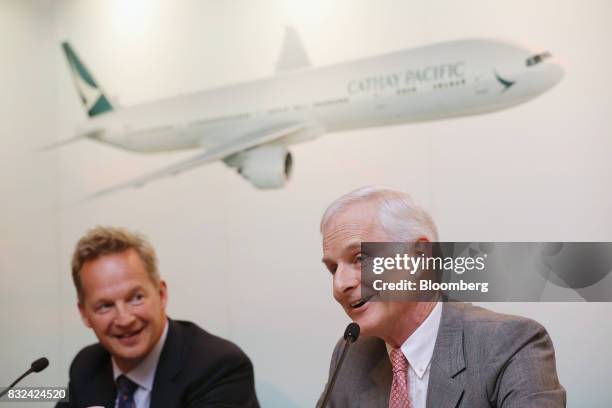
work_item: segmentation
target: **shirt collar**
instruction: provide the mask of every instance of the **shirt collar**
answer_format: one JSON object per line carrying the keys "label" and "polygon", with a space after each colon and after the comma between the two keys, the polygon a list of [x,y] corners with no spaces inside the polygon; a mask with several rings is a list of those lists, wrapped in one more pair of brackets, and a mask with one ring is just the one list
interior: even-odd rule
{"label": "shirt collar", "polygon": [[140,387],[148,391],[152,390],[155,373],[164,344],[167,336],[168,328],[168,319],[166,319],[164,330],[157,343],[148,355],[133,369],[127,373],[123,373],[116,364],[112,357],[113,377],[116,381],[119,376],[123,374],[135,383]]}
{"label": "shirt collar", "polygon": [[[409,364],[421,380],[430,364],[441,320],[442,303],[438,302],[428,316],[406,340],[400,347]],[[386,344],[388,354],[392,349],[391,345]]]}

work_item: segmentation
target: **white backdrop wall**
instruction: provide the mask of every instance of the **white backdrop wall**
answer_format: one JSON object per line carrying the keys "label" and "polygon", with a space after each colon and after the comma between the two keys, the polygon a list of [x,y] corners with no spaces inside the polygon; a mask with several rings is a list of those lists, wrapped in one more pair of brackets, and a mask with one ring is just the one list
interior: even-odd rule
{"label": "white backdrop wall", "polygon": [[62,355],[64,337],[61,288],[63,284],[59,277],[59,225],[58,154],[35,154],[35,149],[56,139],[58,113],[57,104],[57,86],[58,66],[55,62],[55,19],[53,9],[48,1],[30,2],[0,2],[0,277],[0,356],[2,367],[0,371],[0,386],[5,387],[26,370],[35,358],[45,355],[55,363],[41,376],[27,380],[29,385],[41,385],[54,384],[64,377],[66,366],[57,362],[70,358]]}
{"label": "white backdrop wall", "polygon": [[[326,379],[330,353],[347,320],[331,296],[331,279],[322,266],[318,221],[323,209],[337,196],[365,184],[384,184],[407,190],[435,216],[442,240],[473,241],[612,241],[611,142],[612,119],[607,80],[612,60],[607,42],[612,32],[607,21],[612,8],[609,1],[381,1],[114,1],[5,1],[0,4],[0,43],[4,54],[0,80],[2,190],[0,243],[2,344],[4,368],[0,374],[0,384],[8,384],[35,356],[48,355],[53,366],[25,383],[64,385],[70,360],[80,348],[96,339],[79,321],[68,265],[75,241],[89,228],[99,224],[120,225],[146,233],[158,250],[162,274],[169,284],[169,316],[190,320],[239,344],[254,361],[259,398],[265,407],[312,407]],[[469,37],[492,37],[548,49],[565,63],[566,77],[556,88],[525,105],[483,116],[338,133],[293,148],[295,165],[293,181],[283,190],[259,191],[222,164],[214,164],[139,188],[74,205],[75,201],[92,192],[193,154],[189,152],[148,156],[132,154],[87,141],[47,154],[33,153],[34,147],[72,135],[75,126],[85,118],[58,45],[68,39],[110,95],[125,105],[272,75],[281,44],[284,25],[293,25],[300,34],[314,65],[325,65],[440,41]],[[611,303],[488,304],[491,309],[530,316],[548,327],[556,347],[560,379],[568,390],[569,407],[606,407],[611,401],[612,355],[609,350]]]}

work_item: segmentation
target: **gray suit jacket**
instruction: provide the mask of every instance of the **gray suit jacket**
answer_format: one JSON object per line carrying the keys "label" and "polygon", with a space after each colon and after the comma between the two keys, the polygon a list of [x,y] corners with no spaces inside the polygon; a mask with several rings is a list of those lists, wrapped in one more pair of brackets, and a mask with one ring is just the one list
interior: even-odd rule
{"label": "gray suit jacket", "polygon": [[[565,389],[560,385],[557,377],[553,344],[545,329],[535,321],[520,317],[500,314],[466,303],[449,303],[443,304],[441,321],[431,363],[426,406],[430,408],[486,408],[565,407],[566,401]],[[392,372],[385,344],[380,338],[361,338],[352,345],[340,370],[328,407],[338,408],[349,407],[387,407],[392,378]],[[330,376],[337,363],[343,343],[339,342],[333,353],[330,370]]]}

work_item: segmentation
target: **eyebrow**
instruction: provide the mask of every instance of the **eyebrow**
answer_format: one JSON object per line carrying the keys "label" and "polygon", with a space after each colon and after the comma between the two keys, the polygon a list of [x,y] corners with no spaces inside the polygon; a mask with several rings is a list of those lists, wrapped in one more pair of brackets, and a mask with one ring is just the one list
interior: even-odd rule
{"label": "eyebrow", "polygon": [[[125,295],[126,298],[130,298],[129,297],[134,295],[136,292],[141,291],[145,291],[143,286],[139,284],[128,291]],[[114,303],[114,300],[112,300],[106,297],[101,297],[93,302],[94,306],[95,305],[102,303],[110,303],[108,302]]]}
{"label": "eyebrow", "polygon": [[136,293],[140,291],[144,291],[144,287],[140,285],[137,285],[137,286],[131,289],[127,294],[128,298],[129,296],[133,296]]}
{"label": "eyebrow", "polygon": [[102,305],[104,304],[111,303],[111,301],[105,298],[102,298],[97,300],[92,303],[93,307],[97,307]]}
{"label": "eyebrow", "polygon": [[[358,242],[354,242],[349,245],[343,249],[343,253],[349,252],[353,252],[354,250],[358,248],[360,251],[361,249],[361,243],[360,241]],[[321,261],[324,263],[333,262],[331,259],[324,257],[323,257]]]}

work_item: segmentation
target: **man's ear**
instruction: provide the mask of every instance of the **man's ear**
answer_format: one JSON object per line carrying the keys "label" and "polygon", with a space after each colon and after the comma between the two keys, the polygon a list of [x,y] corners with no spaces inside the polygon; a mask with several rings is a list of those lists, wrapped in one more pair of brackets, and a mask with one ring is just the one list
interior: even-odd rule
{"label": "man's ear", "polygon": [[428,256],[426,257],[432,256],[432,248],[431,241],[426,237],[424,236],[420,236],[416,241],[414,247],[416,256],[421,256],[419,255]]}
{"label": "man's ear", "polygon": [[167,304],[168,296],[167,286],[164,280],[160,280],[159,285],[159,289],[158,287],[160,297],[162,302],[162,306],[164,310],[165,309]]}
{"label": "man's ear", "polygon": [[87,328],[92,328],[91,322],[86,314],[85,309],[85,307],[81,301],[78,301],[77,304],[81,318],[81,319],[85,326],[89,327]]}

